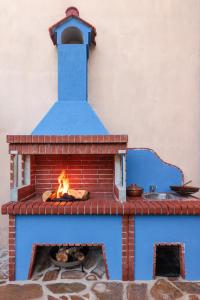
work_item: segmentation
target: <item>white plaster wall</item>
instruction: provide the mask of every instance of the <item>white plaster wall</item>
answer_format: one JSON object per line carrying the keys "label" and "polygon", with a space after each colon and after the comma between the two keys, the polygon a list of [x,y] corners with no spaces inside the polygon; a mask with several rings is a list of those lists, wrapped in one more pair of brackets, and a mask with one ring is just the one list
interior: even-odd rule
{"label": "white plaster wall", "polygon": [[[48,27],[62,18],[67,7],[73,5],[78,7],[80,11],[80,16],[95,25],[97,29],[97,47],[91,52],[89,64],[89,99],[98,114],[111,133],[128,133],[130,147],[150,147],[157,151],[162,158],[181,167],[186,175],[186,179],[192,179],[194,184],[200,186],[200,74],[200,0],[70,0],[0,0],[0,150],[0,203],[9,201],[9,162],[8,151],[5,139],[6,134],[29,134],[56,99],[57,93],[57,79],[56,50],[51,41],[47,31]],[[0,216],[0,246],[6,243],[7,235],[7,217]]]}

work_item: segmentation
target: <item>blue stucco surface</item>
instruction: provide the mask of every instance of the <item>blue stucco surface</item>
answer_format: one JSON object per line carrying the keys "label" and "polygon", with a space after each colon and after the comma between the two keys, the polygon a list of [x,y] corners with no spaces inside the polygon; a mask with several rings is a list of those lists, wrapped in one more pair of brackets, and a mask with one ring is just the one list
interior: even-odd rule
{"label": "blue stucco surface", "polygon": [[105,249],[110,279],[121,279],[122,271],[122,245],[121,247],[122,239],[122,231],[121,216],[55,216],[40,216],[16,216],[16,280],[23,280],[27,279],[31,256],[32,246],[35,243],[102,243],[105,245]]}
{"label": "blue stucco surface", "polygon": [[[57,45],[58,53],[58,100],[47,113],[32,132],[32,135],[105,135],[109,133],[96,114],[87,101],[87,62],[89,53],[88,52],[90,41],[91,27],[85,25],[75,18],[71,18],[56,28]],[[84,44],[61,44],[61,37],[63,30],[70,26],[74,26],[80,30],[83,36]]]}
{"label": "blue stucco surface", "polygon": [[73,45],[58,45],[58,101],[87,101],[87,58],[86,45],[82,44],[78,45],[71,44]]}
{"label": "blue stucco surface", "polygon": [[108,132],[104,126],[101,122],[96,114],[89,104],[85,101],[86,102],[80,101],[57,101],[52,107],[46,115],[32,132],[33,135],[94,135],[101,135],[108,134]]}
{"label": "blue stucco surface", "polygon": [[178,185],[182,184],[183,179],[183,175],[180,169],[174,166],[168,164],[164,162],[157,156],[155,152],[149,149],[129,149],[127,155],[127,185],[134,183],[144,188],[144,192],[149,192],[149,185],[157,185],[157,192],[166,192],[170,191],[170,185]]}
{"label": "blue stucco surface", "polygon": [[185,244],[185,262],[186,280],[200,280],[200,262],[199,258],[200,248],[200,239],[199,235],[200,221],[200,216],[136,216],[135,219],[135,280],[149,280],[153,278],[153,251],[154,243],[168,243],[177,242]]}

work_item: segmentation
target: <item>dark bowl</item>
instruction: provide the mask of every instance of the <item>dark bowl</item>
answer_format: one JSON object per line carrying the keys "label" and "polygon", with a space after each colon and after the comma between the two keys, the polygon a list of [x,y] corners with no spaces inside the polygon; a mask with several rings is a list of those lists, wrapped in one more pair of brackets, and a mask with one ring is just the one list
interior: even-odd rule
{"label": "dark bowl", "polygon": [[142,195],[143,191],[143,189],[138,190],[140,189],[136,190],[127,190],[127,196],[132,197],[140,197]]}
{"label": "dark bowl", "polygon": [[188,186],[170,186],[171,190],[172,190],[179,194],[184,196],[191,195],[199,191],[199,188],[198,187]]}
{"label": "dark bowl", "polygon": [[70,258],[68,262],[60,262],[56,260],[56,253],[58,252],[59,248],[59,246],[55,246],[50,249],[49,253],[51,261],[54,265],[61,268],[61,267],[66,268],[72,269],[77,267],[84,263],[87,257],[88,251],[89,251],[88,247],[85,247],[85,249],[82,249],[82,253],[83,251],[85,255],[85,257],[83,261],[76,260],[72,257]]}

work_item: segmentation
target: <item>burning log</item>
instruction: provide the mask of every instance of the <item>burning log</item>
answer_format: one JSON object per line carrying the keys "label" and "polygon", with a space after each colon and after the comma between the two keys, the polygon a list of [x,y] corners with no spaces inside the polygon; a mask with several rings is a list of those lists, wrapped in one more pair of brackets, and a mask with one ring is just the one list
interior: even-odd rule
{"label": "burning log", "polygon": [[43,202],[46,202],[50,197],[51,199],[51,197],[53,193],[53,191],[46,191],[42,194],[42,198]]}
{"label": "burning log", "polygon": [[72,196],[76,199],[81,200],[85,200],[89,199],[89,192],[86,190],[79,190],[69,189],[68,194]]}
{"label": "burning log", "polygon": [[57,190],[55,191],[45,191],[42,196],[42,198],[44,202],[49,201],[66,201],[81,200],[85,200],[89,199],[89,192],[86,190],[80,190],[70,189],[69,186],[69,181],[65,173],[65,171],[62,171],[61,175],[58,177],[58,181],[59,185]]}
{"label": "burning log", "polygon": [[66,201],[81,200],[85,200],[89,199],[89,192],[86,190],[78,190],[70,189],[69,188],[68,193],[65,193],[58,198],[57,199],[57,194],[55,191],[51,191],[49,190],[44,192],[42,196],[42,200],[45,202],[49,200],[50,201]]}

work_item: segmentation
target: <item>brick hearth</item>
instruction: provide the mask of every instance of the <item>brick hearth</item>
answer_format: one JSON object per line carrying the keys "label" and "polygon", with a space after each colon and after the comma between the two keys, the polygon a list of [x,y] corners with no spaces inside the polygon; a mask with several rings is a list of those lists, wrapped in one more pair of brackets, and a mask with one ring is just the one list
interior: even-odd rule
{"label": "brick hearth", "polygon": [[155,201],[146,201],[141,198],[135,198],[132,202],[127,199],[128,201],[124,203],[117,202],[113,195],[108,193],[102,194],[95,193],[95,195],[91,194],[90,199],[86,201],[68,202],[41,202],[41,195],[36,195],[28,200],[16,202],[12,201],[5,203],[2,207],[2,214],[17,215],[30,215],[34,214],[39,215],[74,215],[143,215],[200,215],[200,201],[192,198],[185,200],[165,201],[161,202]]}

